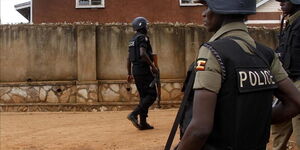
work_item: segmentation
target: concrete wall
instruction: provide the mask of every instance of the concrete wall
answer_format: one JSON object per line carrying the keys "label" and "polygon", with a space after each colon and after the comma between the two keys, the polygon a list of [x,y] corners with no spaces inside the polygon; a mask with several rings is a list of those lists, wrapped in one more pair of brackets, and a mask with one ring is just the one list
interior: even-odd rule
{"label": "concrete wall", "polygon": [[21,26],[23,25],[18,25],[16,26],[0,26],[0,76],[0,82],[15,82],[31,80],[35,81],[52,80],[77,80],[77,54],[75,34],[75,27],[71,25],[38,25],[40,26],[32,25]]}
{"label": "concrete wall", "polygon": [[[129,25],[113,24],[106,25],[4,25],[0,26],[0,111],[23,111],[92,110],[116,110],[128,108],[137,104],[139,99],[135,86],[131,84],[131,91],[126,91],[127,86],[126,81],[127,76],[126,61],[128,50],[128,42],[134,33]],[[212,34],[207,32],[204,27],[193,25],[151,24],[149,30],[149,34],[154,52],[158,54],[158,62],[161,70],[162,94],[162,103],[166,108],[180,103],[182,96],[180,91],[186,71],[191,62],[196,59],[200,44],[208,40]],[[258,28],[253,28],[249,30],[251,35],[259,42],[274,48],[277,42],[276,37],[278,30],[269,30]]]}
{"label": "concrete wall", "polygon": [[[16,25],[14,26],[4,25],[0,27],[0,68],[0,82],[15,82],[38,81],[70,81],[75,80],[84,81],[107,80],[125,80],[127,75],[126,66],[126,62],[128,50],[128,42],[134,33],[133,29],[128,25],[34,25]],[[199,26],[185,26],[181,25],[177,26],[169,24],[158,24],[150,26],[149,34],[152,44],[154,52],[158,54],[159,65],[161,70],[161,78],[166,79],[183,79],[188,65],[194,60],[200,44],[208,39],[212,35],[205,31],[205,29]]]}

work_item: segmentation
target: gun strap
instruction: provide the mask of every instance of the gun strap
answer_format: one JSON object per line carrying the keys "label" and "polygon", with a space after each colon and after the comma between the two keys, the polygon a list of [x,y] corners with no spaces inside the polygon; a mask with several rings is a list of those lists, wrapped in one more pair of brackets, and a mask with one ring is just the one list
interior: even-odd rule
{"label": "gun strap", "polygon": [[193,86],[195,78],[196,72],[194,71],[192,71],[191,76],[190,75],[188,83],[186,87],[187,87],[184,93],[183,101],[182,101],[178,111],[174,122],[171,130],[166,144],[164,150],[170,150],[172,144],[178,127],[180,121],[183,115],[184,109],[185,106],[188,100],[190,94],[193,89]]}

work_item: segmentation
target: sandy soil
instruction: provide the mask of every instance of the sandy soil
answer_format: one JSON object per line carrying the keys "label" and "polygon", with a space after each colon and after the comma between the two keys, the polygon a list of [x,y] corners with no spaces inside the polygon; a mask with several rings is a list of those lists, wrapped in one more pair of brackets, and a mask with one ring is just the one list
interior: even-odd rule
{"label": "sandy soil", "polygon": [[[106,112],[89,112],[67,113],[66,112],[50,113],[0,113],[0,149],[3,150],[162,150],[166,141],[177,111],[177,109],[169,109],[167,110],[151,110],[149,113],[149,121],[155,128],[154,130],[140,131],[133,127],[131,123],[125,118],[130,111]],[[174,143],[178,143],[178,133]]]}

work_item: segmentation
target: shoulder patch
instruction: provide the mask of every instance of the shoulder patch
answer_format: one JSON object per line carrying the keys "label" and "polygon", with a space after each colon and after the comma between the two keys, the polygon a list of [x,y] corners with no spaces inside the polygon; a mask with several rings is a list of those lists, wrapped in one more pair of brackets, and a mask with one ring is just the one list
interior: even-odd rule
{"label": "shoulder patch", "polygon": [[128,46],[130,47],[135,46],[135,42],[134,41],[130,41]]}
{"label": "shoulder patch", "polygon": [[205,58],[198,58],[196,62],[196,68],[195,66],[196,71],[204,71],[205,70],[206,62],[207,64],[207,59]]}

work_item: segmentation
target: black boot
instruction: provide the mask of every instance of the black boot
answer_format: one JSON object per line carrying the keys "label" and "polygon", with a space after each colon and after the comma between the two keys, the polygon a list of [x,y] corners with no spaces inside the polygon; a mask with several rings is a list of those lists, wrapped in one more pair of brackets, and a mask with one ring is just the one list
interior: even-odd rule
{"label": "black boot", "polygon": [[132,123],[136,128],[140,129],[140,125],[138,124],[138,120],[137,115],[136,115],[132,113],[130,113],[127,117],[128,120],[132,122]]}
{"label": "black boot", "polygon": [[146,118],[147,117],[140,117],[140,128],[138,129],[143,130],[154,129],[154,127],[147,123]]}

